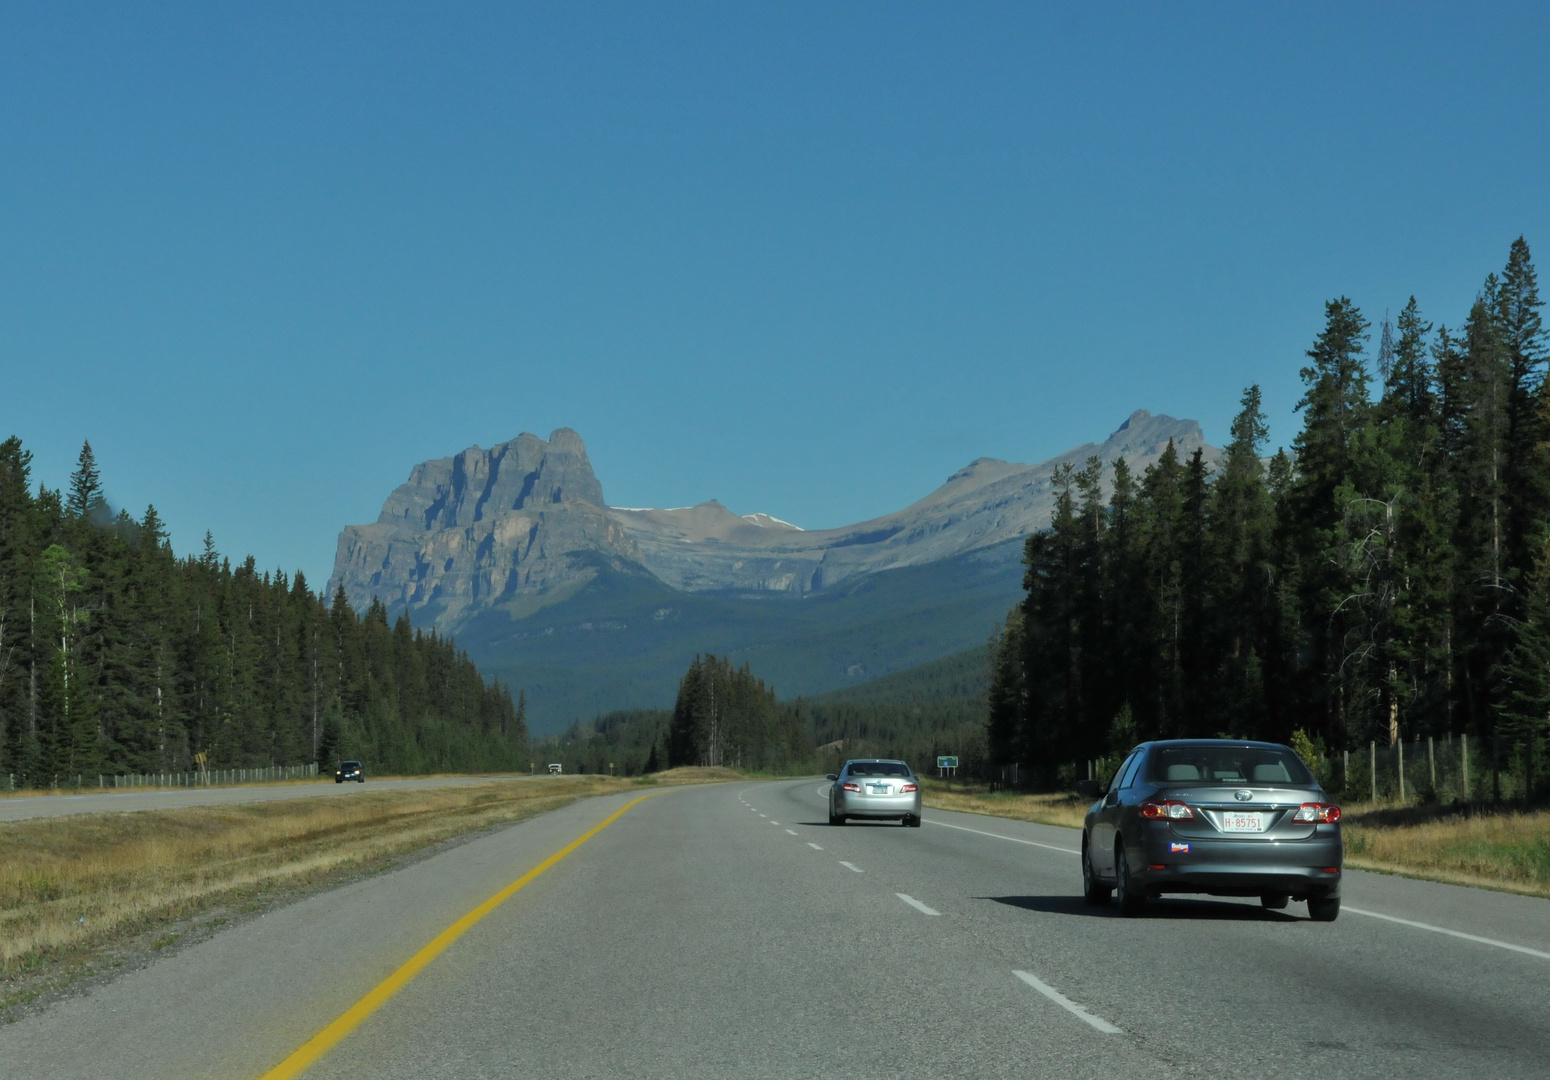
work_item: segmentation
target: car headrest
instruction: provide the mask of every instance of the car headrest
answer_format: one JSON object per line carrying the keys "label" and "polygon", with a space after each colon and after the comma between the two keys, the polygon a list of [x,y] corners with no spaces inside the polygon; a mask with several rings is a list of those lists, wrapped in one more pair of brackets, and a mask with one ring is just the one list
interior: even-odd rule
{"label": "car headrest", "polygon": [[1167,781],[1194,781],[1200,779],[1200,771],[1195,764],[1182,763],[1167,765],[1166,776]]}
{"label": "car headrest", "polygon": [[1257,764],[1252,769],[1252,780],[1260,782],[1290,782],[1289,772],[1283,762]]}

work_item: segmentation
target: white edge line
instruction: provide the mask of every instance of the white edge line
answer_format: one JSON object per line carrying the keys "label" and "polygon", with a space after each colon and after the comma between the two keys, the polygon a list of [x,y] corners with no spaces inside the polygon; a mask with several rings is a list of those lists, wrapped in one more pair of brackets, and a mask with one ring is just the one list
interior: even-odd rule
{"label": "white edge line", "polygon": [[820,851],[824,850],[821,846],[811,842],[807,842],[807,846],[808,846],[814,850]]}
{"label": "white edge line", "polygon": [[908,905],[928,916],[940,916],[940,912],[932,908],[920,901],[906,894],[896,892],[896,896]]}
{"label": "white edge line", "polygon": [[1017,970],[1014,975],[1031,987],[1069,1011],[1100,1032],[1107,1034],[1124,1034],[1121,1029],[1090,1013],[1063,995],[1028,972]]}
{"label": "white edge line", "polygon": [[840,865],[841,865],[857,873],[865,873],[862,869],[847,861],[840,861]]}
{"label": "white edge line", "polygon": [[932,819],[925,819],[925,823],[972,833],[984,836],[1075,855],[1079,855],[1080,851],[1003,835],[946,823]]}
{"label": "white edge line", "polygon": [[1550,960],[1550,953],[1493,939],[1363,909],[1345,906],[1342,911],[1374,918],[1491,946],[1543,959]]}

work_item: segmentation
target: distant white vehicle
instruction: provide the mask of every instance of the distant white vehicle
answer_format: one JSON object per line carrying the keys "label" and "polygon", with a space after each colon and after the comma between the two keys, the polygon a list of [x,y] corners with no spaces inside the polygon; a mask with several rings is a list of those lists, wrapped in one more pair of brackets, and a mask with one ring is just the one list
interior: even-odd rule
{"label": "distant white vehicle", "polygon": [[554,775],[558,775],[562,773],[562,763],[550,763],[548,767],[550,774]]}

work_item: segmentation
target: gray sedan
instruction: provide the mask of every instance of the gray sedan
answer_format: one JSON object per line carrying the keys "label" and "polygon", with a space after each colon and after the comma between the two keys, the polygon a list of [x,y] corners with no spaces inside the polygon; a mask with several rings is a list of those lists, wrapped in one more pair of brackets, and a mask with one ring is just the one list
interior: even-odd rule
{"label": "gray sedan", "polygon": [[1104,789],[1095,780],[1078,783],[1079,795],[1102,798],[1085,815],[1081,851],[1084,892],[1089,903],[1104,904],[1116,890],[1125,915],[1139,914],[1148,898],[1171,892],[1260,897],[1266,909],[1285,909],[1289,899],[1306,900],[1311,919],[1331,922],[1339,915],[1343,849],[1339,807],[1331,802],[1300,757],[1280,744],[1224,740],[1154,741],[1135,747]]}
{"label": "gray sedan", "polygon": [[838,774],[828,774],[827,779],[831,781],[829,796],[829,825],[843,825],[848,818],[899,820],[906,826],[919,827],[921,823],[921,794],[918,780],[903,760],[848,760]]}

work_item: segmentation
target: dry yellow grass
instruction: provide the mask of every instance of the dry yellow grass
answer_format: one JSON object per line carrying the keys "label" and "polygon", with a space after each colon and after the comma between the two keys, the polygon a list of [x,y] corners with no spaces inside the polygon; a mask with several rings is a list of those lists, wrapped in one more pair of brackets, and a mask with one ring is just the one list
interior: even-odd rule
{"label": "dry yellow grass", "polygon": [[1064,827],[1080,828],[1089,802],[1065,794],[1026,794],[991,790],[979,786],[949,785],[927,779],[923,791],[923,804],[932,808],[973,813]]}
{"label": "dry yellow grass", "polygon": [[347,799],[329,798],[35,819],[0,825],[0,970],[13,971],[48,956],[103,944],[120,935],[188,916],[256,888],[313,881],[486,826],[526,818],[582,797],[631,788],[631,782],[592,775],[412,791],[367,791]]}
{"label": "dry yellow grass", "polygon": [[1356,810],[1347,814],[1344,824],[1347,866],[1464,885],[1478,886],[1550,898],[1550,812],[1449,815],[1426,821],[1393,823],[1393,812]]}

